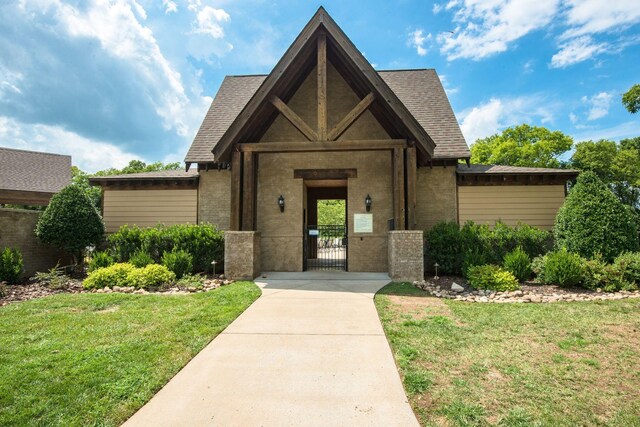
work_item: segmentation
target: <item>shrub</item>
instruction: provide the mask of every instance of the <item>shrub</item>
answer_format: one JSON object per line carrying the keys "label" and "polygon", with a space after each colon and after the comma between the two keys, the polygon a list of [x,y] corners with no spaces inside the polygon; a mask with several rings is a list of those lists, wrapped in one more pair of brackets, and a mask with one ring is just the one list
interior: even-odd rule
{"label": "shrub", "polygon": [[598,255],[590,260],[586,260],[583,265],[583,286],[588,289],[595,290],[599,288],[606,291],[614,291],[617,287],[616,283],[619,281],[617,271],[603,260],[601,256]]}
{"label": "shrub", "polygon": [[491,262],[490,256],[485,251],[477,249],[468,249],[465,253],[464,258],[462,264],[462,272],[464,277],[468,278],[468,271],[470,267],[487,264]]}
{"label": "shrub", "polygon": [[23,261],[21,253],[17,249],[5,248],[0,254],[0,282],[5,281],[9,284],[14,284],[18,282],[23,271]]}
{"label": "shrub", "polygon": [[613,266],[616,271],[619,275],[619,288],[627,290],[636,289],[640,286],[640,253],[625,252],[616,257]]}
{"label": "shrub", "polygon": [[562,287],[572,287],[577,285],[583,281],[584,277],[584,259],[578,255],[570,252],[563,248],[561,250],[550,252],[544,256],[541,268],[541,273],[538,277],[542,283],[549,284],[555,284]]}
{"label": "shrub", "polygon": [[108,252],[104,251],[99,251],[94,253],[88,267],[88,273],[96,270],[99,268],[107,267],[114,264],[115,260]]}
{"label": "shrub", "polygon": [[505,255],[503,261],[503,265],[506,270],[510,272],[521,282],[530,278],[532,273],[531,266],[531,259],[527,253],[520,247],[518,247]]}
{"label": "shrub", "polygon": [[544,278],[544,265],[546,261],[546,255],[541,255],[532,259],[531,268],[539,283],[546,283],[546,280]]}
{"label": "shrub", "polygon": [[428,257],[428,266],[429,268],[435,263],[439,264],[438,272],[444,274],[459,274],[462,266],[461,254],[463,254],[462,238],[459,225],[455,222],[442,222],[436,224],[429,230],[425,234],[425,251]]}
{"label": "shrub", "polygon": [[0,281],[0,298],[1,298],[5,297],[8,292],[7,287],[5,283],[5,282]]}
{"label": "shrub", "polygon": [[34,275],[33,279],[40,283],[44,284],[50,288],[55,290],[62,289],[66,289],[68,284],[68,278],[58,266],[52,268],[47,272],[38,272]]}
{"label": "shrub", "polygon": [[583,172],[578,178],[576,184],[571,190],[557,216],[554,228],[554,233],[557,247],[566,249],[587,258],[592,258],[598,253],[602,254],[604,260],[609,262],[622,252],[638,250],[638,235],[633,215],[630,211],[600,180],[593,172]]}
{"label": "shrub", "polygon": [[130,271],[127,276],[127,285],[140,289],[145,289],[156,288],[163,284],[174,281],[176,278],[174,273],[170,271],[164,266],[156,264],[150,264],[142,268],[135,268]]}
{"label": "shrub", "polygon": [[170,252],[165,252],[162,257],[162,264],[175,274],[178,279],[182,278],[183,276],[191,271],[193,267],[193,257],[187,252],[183,250],[174,250]]}
{"label": "shrub", "polygon": [[204,281],[205,279],[202,275],[198,274],[186,274],[175,283],[180,287],[187,288],[192,287],[198,289],[203,289],[204,285]]}
{"label": "shrub", "polygon": [[482,289],[498,291],[513,291],[520,288],[518,281],[511,272],[504,270],[498,266],[490,264],[487,265],[475,266],[470,267],[468,271],[468,276],[469,284],[475,289]]}
{"label": "shrub", "polygon": [[128,225],[124,225],[118,229],[118,231],[108,236],[108,249],[117,262],[128,262],[131,257],[134,253],[142,248],[143,240],[143,229],[136,226],[130,227]]}
{"label": "shrub", "polygon": [[45,243],[51,244],[67,251],[73,256],[74,264],[77,263],[86,247],[99,244],[103,239],[105,230],[103,221],[95,207],[82,189],[74,185],[69,185],[53,196],[49,204],[38,220],[35,231],[38,238]]}
{"label": "shrub", "polygon": [[131,264],[137,268],[142,268],[150,264],[154,264],[154,260],[148,253],[141,249],[137,249],[131,256],[128,261]]}
{"label": "shrub", "polygon": [[135,268],[132,264],[126,263],[117,263],[107,267],[103,267],[89,273],[87,278],[83,281],[83,286],[88,289],[92,289],[117,286],[127,286],[127,276]]}

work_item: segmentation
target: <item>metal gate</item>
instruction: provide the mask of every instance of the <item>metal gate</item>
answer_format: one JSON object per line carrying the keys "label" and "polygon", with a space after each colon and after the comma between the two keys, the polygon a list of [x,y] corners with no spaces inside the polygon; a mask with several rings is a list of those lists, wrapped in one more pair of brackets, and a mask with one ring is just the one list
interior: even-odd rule
{"label": "metal gate", "polygon": [[348,267],[347,252],[347,229],[345,225],[322,225],[318,226],[307,226],[304,231],[304,270],[342,270],[347,271]]}

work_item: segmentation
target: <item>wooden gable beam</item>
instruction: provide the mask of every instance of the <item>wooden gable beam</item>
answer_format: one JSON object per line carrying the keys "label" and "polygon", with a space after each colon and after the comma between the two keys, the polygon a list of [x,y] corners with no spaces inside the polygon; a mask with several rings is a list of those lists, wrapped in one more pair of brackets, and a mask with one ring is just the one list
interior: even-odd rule
{"label": "wooden gable beam", "polygon": [[317,114],[318,130],[318,139],[322,141],[327,141],[327,49],[326,36],[323,32],[318,35],[317,46],[317,94],[318,110]]}
{"label": "wooden gable beam", "polygon": [[301,118],[278,97],[273,95],[270,99],[270,101],[286,119],[304,135],[307,140],[312,141],[318,140],[318,136],[314,130]]}
{"label": "wooden gable beam", "polygon": [[336,126],[332,128],[327,137],[328,140],[333,141],[337,140],[367,109],[375,99],[375,96],[371,91],[367,96],[358,103]]}
{"label": "wooden gable beam", "polygon": [[331,152],[348,151],[372,151],[400,149],[408,146],[407,140],[353,140],[336,142],[334,141],[304,141],[248,143],[237,144],[238,150],[242,152],[266,153],[289,152],[318,152],[327,151]]}

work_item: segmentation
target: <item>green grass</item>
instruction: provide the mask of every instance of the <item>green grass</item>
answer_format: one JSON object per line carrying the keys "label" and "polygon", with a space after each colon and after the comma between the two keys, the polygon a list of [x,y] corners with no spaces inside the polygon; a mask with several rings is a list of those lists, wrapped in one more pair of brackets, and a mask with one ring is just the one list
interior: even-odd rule
{"label": "green grass", "polygon": [[0,425],[59,425],[63,426],[86,425],[119,425],[146,402],[197,353],[252,303],[260,294],[260,290],[251,282],[239,282],[210,292],[181,296],[115,294],[63,294],[0,307]]}
{"label": "green grass", "polygon": [[379,292],[375,301],[413,408],[423,425],[481,426],[490,425],[517,426],[640,426],[640,299],[613,301],[545,304],[478,304],[430,298],[411,285],[393,283]]}

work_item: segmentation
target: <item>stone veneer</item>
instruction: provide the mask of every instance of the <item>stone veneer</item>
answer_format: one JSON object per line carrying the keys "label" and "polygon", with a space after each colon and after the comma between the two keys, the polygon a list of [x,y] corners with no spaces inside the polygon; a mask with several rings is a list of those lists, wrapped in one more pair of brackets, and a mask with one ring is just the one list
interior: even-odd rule
{"label": "stone veneer", "polygon": [[458,214],[457,209],[457,199],[456,166],[450,166],[445,167],[439,166],[435,166],[432,168],[426,167],[418,168],[417,175],[416,229],[427,230],[437,223],[443,221],[457,221]]}
{"label": "stone veneer", "polygon": [[261,274],[261,266],[260,233],[252,231],[225,231],[225,277],[235,280],[252,280]]}
{"label": "stone veneer", "polygon": [[231,174],[229,170],[218,170],[214,169],[209,171],[201,170],[199,174],[198,209],[198,223],[202,223],[207,222],[215,225],[221,230],[228,230],[230,218],[230,202]]}
{"label": "stone veneer", "polygon": [[423,249],[423,230],[398,230],[396,231],[389,231],[388,247],[389,275],[394,281],[411,282],[423,280],[424,274]]}

